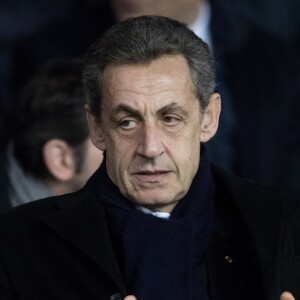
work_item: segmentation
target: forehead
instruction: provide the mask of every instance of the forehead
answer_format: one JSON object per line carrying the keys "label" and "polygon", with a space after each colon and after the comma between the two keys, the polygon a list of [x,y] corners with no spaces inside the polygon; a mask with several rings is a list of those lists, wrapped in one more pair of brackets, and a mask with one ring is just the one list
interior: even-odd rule
{"label": "forehead", "polygon": [[120,65],[112,64],[107,66],[104,71],[103,78],[103,88],[104,96],[115,96],[119,93],[141,93],[147,95],[154,95],[156,94],[174,91],[187,93],[188,92],[194,92],[192,80],[189,68],[186,59],[181,55],[167,55],[146,64],[126,64]]}

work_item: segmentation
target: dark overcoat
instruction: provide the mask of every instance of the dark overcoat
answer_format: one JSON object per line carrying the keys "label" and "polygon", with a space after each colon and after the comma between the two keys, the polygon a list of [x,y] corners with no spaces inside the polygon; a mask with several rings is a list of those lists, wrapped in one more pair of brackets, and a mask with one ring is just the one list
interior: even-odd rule
{"label": "dark overcoat", "polygon": [[[3,213],[0,217],[0,300],[17,299],[27,300],[44,299],[104,299],[118,299],[117,294],[124,295],[126,291],[123,278],[116,260],[107,227],[105,214],[101,202],[95,191],[95,176],[93,175],[84,188],[76,193],[36,201]],[[298,199],[285,196],[280,191],[259,186],[239,178],[234,177],[214,167],[212,167],[217,189],[215,200],[215,226],[210,243],[205,255],[207,286],[211,300],[277,300],[282,291],[289,290],[300,300],[300,203]]]}

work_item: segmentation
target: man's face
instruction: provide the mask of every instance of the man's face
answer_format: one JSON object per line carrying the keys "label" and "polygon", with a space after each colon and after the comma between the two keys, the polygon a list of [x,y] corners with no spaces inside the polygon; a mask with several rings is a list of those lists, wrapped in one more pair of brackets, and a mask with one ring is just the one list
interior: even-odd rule
{"label": "man's face", "polygon": [[[103,80],[103,95],[101,107],[101,124],[100,126],[92,115],[88,114],[92,140],[97,147],[106,151],[107,170],[110,178],[119,188],[123,195],[137,204],[161,211],[171,211],[176,204],[187,192],[198,168],[200,155],[200,142],[208,140],[213,134],[207,132],[207,128],[210,118],[202,118],[200,111],[200,104],[194,93],[190,72],[186,61],[181,55],[176,56],[165,56],[148,64],[118,65],[110,65],[105,68]],[[203,126],[206,126],[203,134]]]}
{"label": "man's face", "polygon": [[205,0],[140,0],[111,0],[112,4],[116,17],[118,21],[122,21],[130,17],[134,17],[144,15],[160,15],[169,17],[180,21],[189,24],[194,21],[197,15],[199,3]]}

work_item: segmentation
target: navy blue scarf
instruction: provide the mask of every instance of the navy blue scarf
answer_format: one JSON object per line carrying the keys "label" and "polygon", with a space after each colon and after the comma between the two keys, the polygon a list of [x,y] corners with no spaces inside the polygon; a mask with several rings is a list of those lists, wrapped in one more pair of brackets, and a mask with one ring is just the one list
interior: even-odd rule
{"label": "navy blue scarf", "polygon": [[197,173],[194,178],[189,192],[180,201],[173,210],[169,219],[162,219],[142,212],[136,209],[135,204],[121,195],[118,188],[114,185],[107,175],[105,161],[100,168],[96,180],[98,193],[106,210],[108,224],[116,253],[126,283],[127,293],[135,295],[139,300],[162,299],[193,299],[202,300],[207,299],[206,288],[202,274],[203,266],[203,255],[213,228],[213,202],[214,186],[209,164],[204,147],[202,147],[200,165]]}

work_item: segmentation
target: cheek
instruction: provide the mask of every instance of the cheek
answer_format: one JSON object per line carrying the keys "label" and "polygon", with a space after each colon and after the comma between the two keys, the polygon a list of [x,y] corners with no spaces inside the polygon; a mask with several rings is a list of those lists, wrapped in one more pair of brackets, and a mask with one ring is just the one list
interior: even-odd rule
{"label": "cheek", "polygon": [[[198,134],[198,131],[194,131],[192,135],[189,134],[187,138],[186,136],[181,143],[182,146],[180,151],[182,164],[183,171],[185,172],[186,177],[190,177],[190,173],[193,177],[194,175],[197,171],[199,165],[200,155],[200,138]],[[178,149],[178,147],[174,149]]]}
{"label": "cheek", "polygon": [[131,160],[132,154],[130,151],[130,147],[125,142],[121,142],[119,143],[115,143],[111,144],[111,146],[107,148],[106,155],[106,162],[108,170],[111,176],[112,175],[115,180],[119,181],[117,182],[124,181],[124,177],[125,177],[132,159]]}

